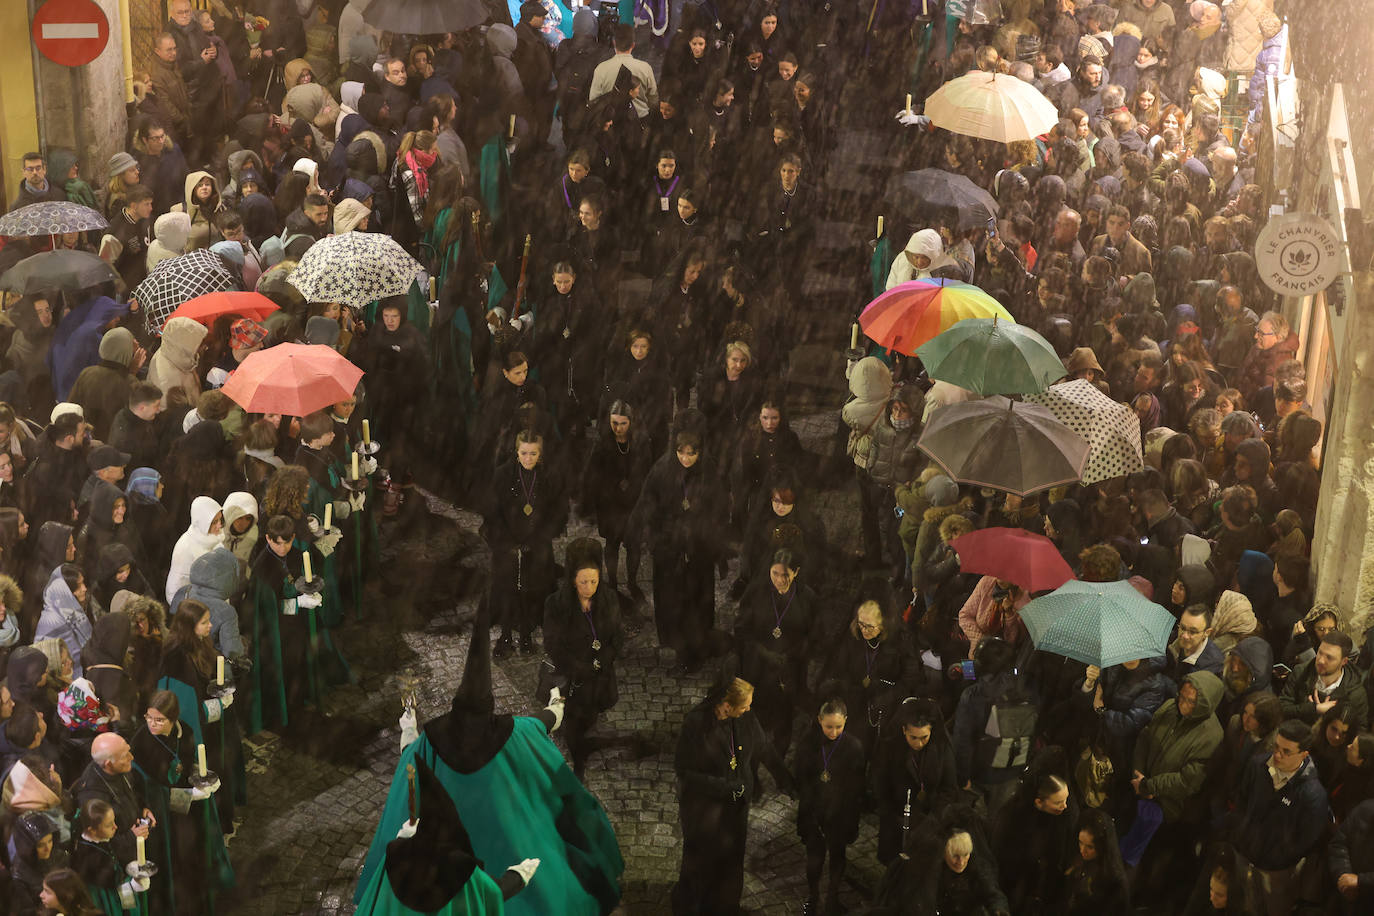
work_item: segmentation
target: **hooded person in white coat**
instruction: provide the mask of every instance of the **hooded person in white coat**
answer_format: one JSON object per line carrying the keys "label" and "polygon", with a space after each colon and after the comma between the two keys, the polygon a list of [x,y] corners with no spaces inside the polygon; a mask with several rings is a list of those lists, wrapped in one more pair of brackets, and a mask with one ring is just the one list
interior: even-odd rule
{"label": "hooded person in white coat", "polygon": [[913,280],[929,278],[935,269],[955,262],[945,254],[943,242],[938,231],[933,229],[922,229],[912,234],[903,252],[895,259],[889,272],[885,288],[889,290],[900,284]]}
{"label": "hooded person in white coat", "polygon": [[174,610],[173,599],[179,589],[190,584],[191,566],[197,558],[221,545],[224,518],[221,506],[215,499],[207,496],[198,496],[192,501],[190,513],[190,525],[179,538],[173,550],[165,590],[169,608]]}

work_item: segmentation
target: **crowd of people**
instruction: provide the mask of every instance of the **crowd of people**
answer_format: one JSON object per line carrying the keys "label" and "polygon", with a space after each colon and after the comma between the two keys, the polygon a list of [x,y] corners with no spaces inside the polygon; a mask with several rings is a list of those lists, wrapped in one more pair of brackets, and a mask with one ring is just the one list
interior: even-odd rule
{"label": "crowd of people", "polygon": [[[427,511],[416,485],[480,513],[491,569],[464,682],[449,714],[407,729],[402,760],[358,895],[432,912],[464,894],[471,912],[611,912],[623,867],[603,810],[578,783],[592,757],[614,742],[597,723],[619,701],[617,666],[642,625],[685,679],[711,664],[717,684],[684,719],[675,750],[683,850],[674,914],[736,912],[760,764],[797,803],[796,828],[806,852],[807,912],[842,913],[847,850],[872,818],[884,877],[864,906],[870,913],[1106,913],[1133,905],[1189,914],[1362,913],[1374,898],[1374,743],[1354,609],[1313,603],[1308,546],[1315,526],[1322,424],[1312,413],[1299,339],[1249,254],[1268,209],[1255,175],[1264,79],[1280,65],[1285,27],[1266,0],[835,3],[626,3],[615,17],[549,0],[487,4],[488,22],[464,32],[409,36],[373,28],[355,3],[285,0],[172,0],[130,110],[129,145],[99,168],[63,151],[26,155],[14,206],[69,200],[103,212],[107,229],[3,240],[0,275],[49,248],[98,254],[113,279],[87,285],[69,277],[7,295],[0,325],[0,794],[11,913],[209,913],[235,879],[226,848],[245,796],[242,737],[317,715],[329,688],[353,678],[337,633],[347,617],[392,626],[373,609],[382,535],[403,536]],[[870,295],[917,278],[976,283],[1058,350],[1066,379],[1083,379],[1135,412],[1143,445],[1140,470],[1023,497],[952,481],[917,445],[935,411],[975,397],[874,343],[849,352],[848,389],[831,444],[807,450],[787,420],[795,348],[824,343],[802,317],[821,219],[868,225],[872,208],[889,216],[871,255],[849,251],[854,315]],[[1178,618],[1165,652],[1102,669],[1036,650],[1019,612],[1037,596],[1014,582],[964,573],[953,540],[989,526],[1043,533],[1081,581],[1126,581]],[[354,394],[304,416],[248,413],[220,389],[250,355],[286,342],[328,346],[366,372]],[[1003,144],[950,134],[919,113],[920,101],[951,78],[1003,72],[1040,89],[1062,116],[1045,135]],[[433,280],[372,303],[306,301],[290,278],[315,242],[348,232],[389,234]],[[161,265],[196,250],[279,308],[265,317],[170,318],[137,290]],[[881,208],[877,190],[889,175],[925,167],[973,180],[999,204],[991,226]],[[537,719],[493,714],[486,652],[540,654]],[[815,494],[858,484],[863,576],[835,561]],[[897,152],[870,194],[827,192],[853,166],[835,152],[850,129],[882,136]],[[539,770],[546,796],[512,813],[520,768]],[[424,807],[416,834],[416,781],[453,804]],[[717,624],[717,582],[733,608],[733,633]],[[570,768],[547,737],[561,727]],[[579,812],[576,842],[559,806]]]}

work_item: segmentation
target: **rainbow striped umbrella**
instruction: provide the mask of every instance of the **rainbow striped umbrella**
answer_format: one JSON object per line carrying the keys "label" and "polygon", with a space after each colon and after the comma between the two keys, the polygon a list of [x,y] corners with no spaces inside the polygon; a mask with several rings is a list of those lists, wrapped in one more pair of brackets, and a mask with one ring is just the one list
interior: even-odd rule
{"label": "rainbow striped umbrella", "polygon": [[997,317],[1014,324],[1015,320],[1003,306],[977,286],[949,279],[922,279],[901,284],[881,294],[866,306],[859,320],[866,336],[883,347],[908,355],[916,355],[917,348],[964,319]]}

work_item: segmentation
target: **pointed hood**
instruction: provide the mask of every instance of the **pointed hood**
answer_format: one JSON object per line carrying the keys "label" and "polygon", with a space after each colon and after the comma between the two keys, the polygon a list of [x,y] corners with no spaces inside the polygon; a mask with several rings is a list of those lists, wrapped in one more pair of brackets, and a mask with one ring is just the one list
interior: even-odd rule
{"label": "pointed hood", "polygon": [[454,696],[451,708],[453,713],[469,715],[490,715],[494,710],[491,676],[490,619],[489,609],[484,604],[479,610],[474,625],[466,663],[459,686]]}
{"label": "pointed hood", "polygon": [[394,839],[387,845],[385,867],[394,894],[402,905],[416,911],[433,912],[442,910],[460,894],[474,872],[482,863],[475,857],[470,837],[448,792],[425,761],[416,755],[412,761],[416,771],[417,826],[414,836]]}
{"label": "pointed hood", "polygon": [[494,714],[491,673],[490,610],[484,600],[479,606],[462,678],[453,699],[450,712],[426,724],[424,732],[439,755],[449,766],[462,773],[474,773],[498,754],[513,730],[513,717]]}

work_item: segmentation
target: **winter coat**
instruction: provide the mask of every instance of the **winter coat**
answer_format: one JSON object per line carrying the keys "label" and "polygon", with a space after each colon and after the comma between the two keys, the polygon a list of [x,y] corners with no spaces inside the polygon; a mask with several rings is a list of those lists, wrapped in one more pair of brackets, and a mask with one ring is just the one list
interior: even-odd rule
{"label": "winter coat", "polygon": [[190,513],[190,525],[183,533],[174,546],[165,591],[169,605],[176,607],[173,600],[179,590],[190,583],[192,565],[197,558],[220,545],[220,535],[208,533],[213,521],[221,511],[221,505],[209,496],[198,496],[192,501]]}
{"label": "winter coat", "polygon": [[[179,600],[191,599],[202,603],[209,609],[212,629],[210,636],[218,652],[233,659],[244,654],[244,646],[239,629],[238,613],[231,601],[239,585],[240,573],[237,557],[229,550],[221,545],[196,558],[190,568],[189,588],[179,595]],[[175,608],[178,602],[173,600],[171,607]]]}
{"label": "winter coat", "polygon": [[1299,340],[1296,332],[1290,331],[1286,339],[1266,350],[1262,350],[1257,346],[1253,346],[1241,364],[1239,377],[1232,380],[1235,385],[1246,398],[1251,398],[1260,389],[1274,384],[1277,368],[1285,361],[1296,358],[1299,347]]}
{"label": "winter coat", "polygon": [[[1158,708],[1176,693],[1176,687],[1164,672],[1165,658],[1157,658],[1141,660],[1140,667],[1145,668],[1145,672],[1131,672],[1120,666],[1112,666],[1103,672],[1100,680],[1105,707],[1101,719],[1111,757],[1121,766],[1125,766],[1132,758],[1137,736],[1150,722]],[[1080,692],[1080,696],[1091,706],[1095,692]]]}
{"label": "winter coat", "polygon": [[76,307],[64,315],[56,330],[46,360],[55,393],[65,399],[82,371],[98,362],[100,343],[106,325],[116,318],[127,313],[129,307],[106,296],[98,296]]}
{"label": "winter coat", "polygon": [[199,347],[208,333],[207,327],[190,318],[176,317],[168,320],[163,328],[161,345],[149,362],[148,381],[156,385],[163,393],[163,406],[167,405],[168,395],[173,388],[180,387],[185,393],[189,403],[195,404],[201,392],[201,386],[195,370]]}
{"label": "winter coat", "polygon": [[886,409],[892,386],[891,369],[877,357],[870,356],[862,359],[854,366],[848,382],[851,398],[842,409],[841,418],[857,437],[870,434],[880,421]]}
{"label": "winter coat", "polygon": [[184,213],[174,211],[164,213],[156,218],[153,229],[154,239],[149,246],[145,261],[146,270],[151,273],[159,263],[185,253],[191,229],[190,216]]}
{"label": "winter coat", "polygon": [[1232,843],[1257,869],[1276,871],[1293,867],[1314,849],[1331,821],[1326,792],[1319,781],[1314,760],[1307,758],[1281,789],[1275,789],[1268,767],[1269,755],[1257,754],[1250,760],[1242,774],[1238,801],[1237,820],[1232,832]]}
{"label": "winter coat", "polygon": [[[1175,12],[1168,0],[1156,0],[1153,6],[1147,9],[1142,0],[1129,0],[1121,4],[1118,12],[1117,29],[1124,23],[1132,24],[1138,27],[1142,41],[1160,37],[1162,31],[1175,25]],[[1132,52],[1129,61],[1134,65],[1136,53]],[[1118,56],[1114,47],[1114,57]]]}
{"label": "winter coat", "polygon": [[1359,879],[1357,905],[1367,909],[1374,904],[1374,799],[1362,801],[1336,829],[1328,846],[1328,872],[1333,882],[1343,874],[1356,874]]}
{"label": "winter coat", "polygon": [[1228,31],[1228,40],[1224,64],[1225,70],[1248,72],[1254,69],[1257,57],[1264,43],[1264,37],[1261,32],[1260,19],[1267,13],[1273,13],[1274,0],[1232,0],[1225,8],[1225,15]]}
{"label": "winter coat", "polygon": [[131,332],[127,328],[117,327],[104,333],[99,339],[97,354],[100,362],[86,367],[75,379],[67,399],[82,406],[86,422],[91,423],[93,438],[108,442],[114,417],[126,407],[134,379],[128,368],[134,354],[136,343]]}
{"label": "winter coat", "polygon": [[1224,730],[1213,714],[1224,690],[1221,680],[1207,671],[1194,671],[1183,682],[1196,688],[1198,699],[1192,713],[1184,719],[1178,711],[1177,699],[1169,700],[1161,706],[1138,739],[1135,747],[1133,769],[1146,775],[1140,786],[1141,795],[1151,795],[1161,807],[1166,821],[1195,820],[1201,809],[1196,803],[1204,783],[1207,763],[1221,742]]}
{"label": "winter coat", "polygon": [[[259,541],[258,507],[257,502],[250,493],[240,491],[232,493],[227,497],[223,505],[224,518],[223,543],[239,560],[241,575],[246,575],[253,551]],[[253,519],[253,524],[241,534],[233,534],[232,527],[235,521],[247,517]]]}
{"label": "winter coat", "polygon": [[[221,198],[219,183],[211,173],[204,171],[195,171],[188,174],[184,182],[184,195],[183,202],[174,208],[174,212],[184,212],[190,217],[190,229],[185,247],[186,251],[206,248],[222,239],[213,221],[216,213],[224,208]],[[214,189],[213,203],[215,209],[211,210],[200,206],[194,200],[194,190],[201,180],[209,178]]]}
{"label": "winter coat", "polygon": [[[1316,660],[1314,659],[1299,666],[1288,678],[1280,698],[1284,718],[1297,718],[1309,724],[1317,723],[1319,715],[1311,698],[1317,681]],[[1365,688],[1361,685],[1358,670],[1348,664],[1344,669],[1339,684],[1327,695],[1327,699],[1344,700],[1355,717],[1350,726],[1355,730],[1368,721],[1368,703]]]}

